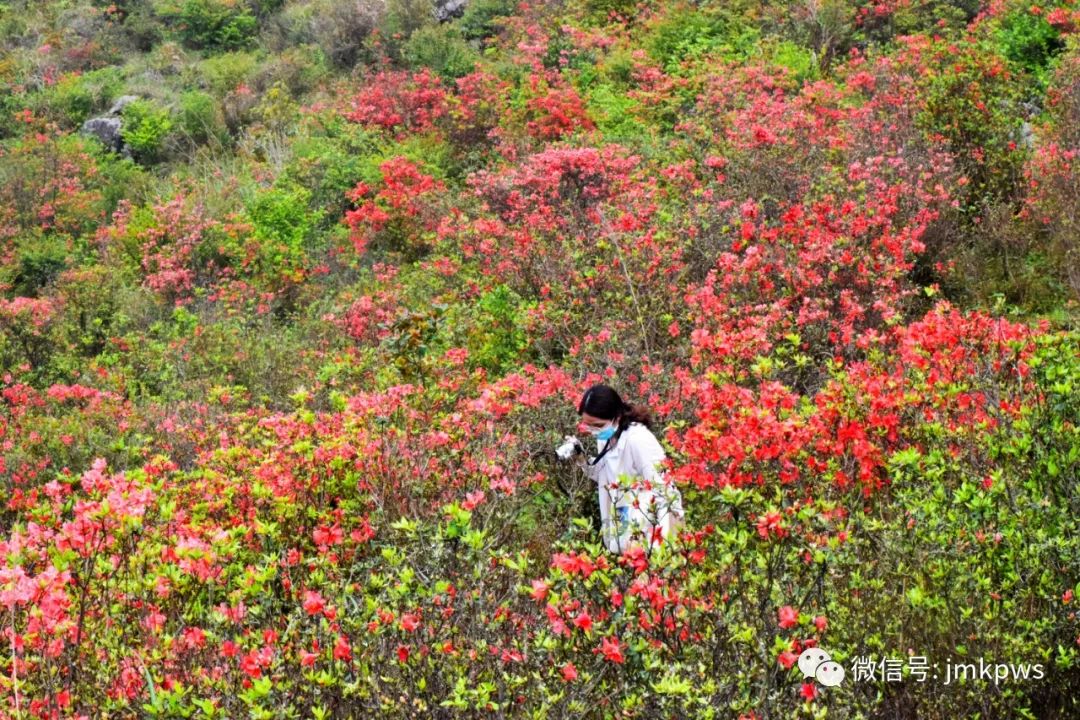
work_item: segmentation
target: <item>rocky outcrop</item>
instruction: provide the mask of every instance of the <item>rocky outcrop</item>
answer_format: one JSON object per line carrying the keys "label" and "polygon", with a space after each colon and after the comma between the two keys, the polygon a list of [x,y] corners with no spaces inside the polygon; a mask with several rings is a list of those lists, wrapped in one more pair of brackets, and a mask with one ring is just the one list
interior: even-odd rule
{"label": "rocky outcrop", "polygon": [[96,137],[112,152],[120,153],[130,157],[130,153],[123,141],[121,133],[122,122],[121,115],[123,108],[139,97],[132,95],[124,95],[116,100],[106,115],[92,118],[84,122],[81,128],[82,133]]}
{"label": "rocky outcrop", "polygon": [[435,17],[441,22],[445,22],[449,20],[463,15],[468,0],[437,0],[433,10]]}
{"label": "rocky outcrop", "polygon": [[117,116],[120,115],[125,107],[132,102],[138,99],[138,96],[132,95],[123,95],[116,100],[108,112],[109,115]]}
{"label": "rocky outcrop", "polygon": [[95,117],[84,122],[81,131],[85,134],[97,137],[111,151],[119,153],[123,148],[124,143],[121,134],[121,119],[117,117]]}

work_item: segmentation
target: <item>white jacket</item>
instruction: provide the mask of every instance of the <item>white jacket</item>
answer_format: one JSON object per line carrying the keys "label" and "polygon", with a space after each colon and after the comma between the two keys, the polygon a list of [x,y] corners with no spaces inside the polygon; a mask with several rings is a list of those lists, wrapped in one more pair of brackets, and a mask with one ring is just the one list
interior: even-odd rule
{"label": "white jacket", "polygon": [[[680,493],[673,483],[667,479],[659,466],[666,457],[665,451],[651,431],[639,422],[632,422],[623,432],[616,443],[595,466],[589,465],[579,456],[579,465],[592,480],[597,481],[603,537],[608,550],[616,554],[624,552],[636,542],[642,542],[647,546],[660,542],[654,537],[653,528],[660,528],[660,538],[665,538],[682,524],[684,517]],[[611,440],[598,441],[597,455],[609,443],[615,440],[614,435]],[[633,525],[637,526],[644,534],[634,531]]]}

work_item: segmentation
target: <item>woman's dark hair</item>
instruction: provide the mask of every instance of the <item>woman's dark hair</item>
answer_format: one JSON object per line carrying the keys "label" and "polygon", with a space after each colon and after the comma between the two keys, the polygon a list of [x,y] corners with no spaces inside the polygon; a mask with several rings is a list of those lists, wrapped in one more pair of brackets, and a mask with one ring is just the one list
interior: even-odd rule
{"label": "woman's dark hair", "polygon": [[596,384],[589,388],[582,398],[577,410],[578,414],[587,413],[599,418],[611,420],[621,415],[618,427],[619,431],[623,430],[632,422],[638,422],[651,429],[652,421],[649,411],[645,408],[630,404],[624,402],[619,394],[610,386],[603,384]]}

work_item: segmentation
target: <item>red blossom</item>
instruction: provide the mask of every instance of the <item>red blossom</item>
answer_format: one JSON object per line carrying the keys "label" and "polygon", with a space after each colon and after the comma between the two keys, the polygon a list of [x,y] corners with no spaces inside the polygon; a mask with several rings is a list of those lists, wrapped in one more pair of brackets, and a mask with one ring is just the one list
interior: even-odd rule
{"label": "red blossom", "polygon": [[310,615],[321,614],[326,608],[324,599],[318,592],[307,590],[304,593],[303,609]]}
{"label": "red blossom", "polygon": [[533,599],[539,602],[543,601],[547,597],[549,590],[549,585],[542,579],[534,579],[531,584],[532,589],[530,595]]}
{"label": "red blossom", "polygon": [[612,637],[606,637],[602,639],[601,646],[594,651],[602,653],[607,660],[619,664],[624,663],[624,657],[622,651],[622,647],[618,638]]}
{"label": "red blossom", "polygon": [[351,646],[347,638],[343,635],[338,635],[333,646],[333,657],[338,660],[349,661],[352,657]]}

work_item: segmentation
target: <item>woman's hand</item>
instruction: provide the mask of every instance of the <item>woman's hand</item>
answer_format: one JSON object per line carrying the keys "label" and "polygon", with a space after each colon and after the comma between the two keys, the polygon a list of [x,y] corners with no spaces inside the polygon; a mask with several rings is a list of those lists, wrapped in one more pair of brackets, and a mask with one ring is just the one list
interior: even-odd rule
{"label": "woman's hand", "polygon": [[564,437],[562,442],[556,449],[556,453],[560,459],[566,460],[582,456],[584,452],[579,440],[574,436],[569,435]]}

